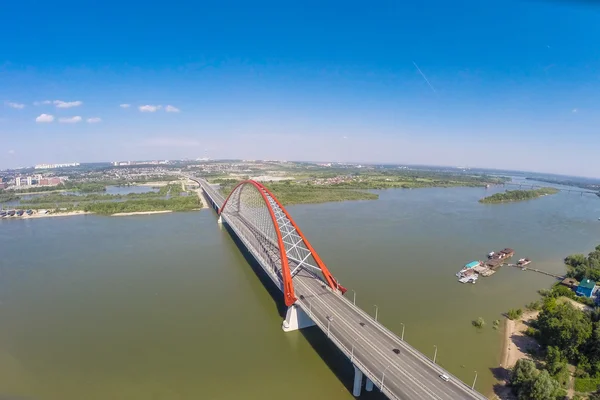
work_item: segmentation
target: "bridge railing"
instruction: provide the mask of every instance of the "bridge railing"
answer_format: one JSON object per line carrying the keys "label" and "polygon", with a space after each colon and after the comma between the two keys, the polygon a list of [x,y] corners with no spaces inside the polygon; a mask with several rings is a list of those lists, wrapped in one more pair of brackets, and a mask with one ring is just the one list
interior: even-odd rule
{"label": "bridge railing", "polygon": [[350,349],[339,339],[335,335],[320,319],[313,311],[309,301],[303,299],[302,303],[309,303],[308,307],[305,306],[301,308],[321,330],[323,333],[327,332],[328,337],[351,361],[355,366],[359,368],[368,379],[372,381],[375,386],[379,388],[382,393],[386,394],[388,398],[401,400],[400,398],[384,386],[384,373],[382,373],[381,377],[377,376],[374,371],[373,371],[364,364],[356,357],[355,358],[353,349]]}
{"label": "bridge railing", "polygon": [[[447,375],[448,377],[452,378],[452,382],[463,387],[466,391],[479,396],[483,399],[487,399],[485,396],[481,395],[460,379],[452,374],[436,363],[435,363],[428,357],[413,347],[405,341],[400,338],[379,321],[375,320],[372,316],[359,307],[354,304],[344,296],[340,295],[334,290],[327,286],[324,288],[335,295],[340,296],[341,300],[345,302],[356,311],[364,318],[370,321],[372,325],[377,327],[382,332],[392,339],[395,340],[399,340],[403,348],[418,358],[424,363],[429,365],[437,371],[438,373]],[[323,332],[327,332],[327,327],[313,320],[321,328]],[[375,384],[378,377],[375,377],[373,381]],[[309,306],[308,313],[312,313]],[[340,345],[345,347],[341,342]]]}

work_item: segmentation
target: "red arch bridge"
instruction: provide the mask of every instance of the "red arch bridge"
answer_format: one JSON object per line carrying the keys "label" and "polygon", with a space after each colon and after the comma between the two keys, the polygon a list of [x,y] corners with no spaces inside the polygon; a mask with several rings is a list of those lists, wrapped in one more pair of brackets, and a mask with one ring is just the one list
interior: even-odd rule
{"label": "red arch bridge", "polygon": [[365,375],[365,389],[370,392],[375,386],[390,399],[485,399],[486,397],[477,392],[411,346],[372,317],[342,295],[347,291],[336,280],[287,211],[271,192],[260,183],[251,180],[240,182],[226,199],[203,178],[187,177],[199,184],[207,200],[219,215],[219,222],[226,224],[260,265],[266,274],[282,292],[287,311],[282,327],[286,332],[316,325],[348,358],[355,368],[353,395],[360,396]]}

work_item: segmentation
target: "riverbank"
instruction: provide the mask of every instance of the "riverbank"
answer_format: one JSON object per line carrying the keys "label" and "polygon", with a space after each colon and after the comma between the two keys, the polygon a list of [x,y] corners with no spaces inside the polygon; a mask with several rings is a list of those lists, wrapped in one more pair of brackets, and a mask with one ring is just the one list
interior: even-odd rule
{"label": "riverbank", "polygon": [[84,215],[93,214],[92,212],[88,212],[80,210],[75,211],[63,212],[41,213],[37,213],[35,212],[31,215],[24,214],[23,216],[19,216],[5,217],[0,220],[13,220],[20,219],[18,220],[31,219],[43,218],[56,217],[64,217],[80,215]]}
{"label": "riverbank", "polygon": [[531,337],[526,335],[525,332],[531,321],[535,320],[539,314],[539,311],[525,311],[520,320],[514,320],[506,319],[504,341],[504,346],[501,365],[504,368],[509,369],[513,367],[519,359],[526,358],[530,358],[530,356],[526,353],[529,348],[538,346],[537,342]]}
{"label": "riverbank", "polygon": [[539,311],[526,311],[519,320],[511,320],[506,317],[504,331],[504,338],[500,366],[496,378],[501,382],[494,387],[495,396],[491,398],[503,400],[515,400],[516,396],[512,393],[512,388],[508,385],[510,376],[510,369],[514,367],[517,361],[524,358],[531,359],[527,351],[530,348],[538,346],[537,342],[532,338],[526,335],[525,332],[531,321],[535,320],[539,314]]}
{"label": "riverbank", "polygon": [[117,213],[110,215],[113,216],[124,216],[143,215],[162,214],[167,213],[171,213],[174,211],[170,210],[162,210],[158,211],[149,211],[133,212],[129,212]]}

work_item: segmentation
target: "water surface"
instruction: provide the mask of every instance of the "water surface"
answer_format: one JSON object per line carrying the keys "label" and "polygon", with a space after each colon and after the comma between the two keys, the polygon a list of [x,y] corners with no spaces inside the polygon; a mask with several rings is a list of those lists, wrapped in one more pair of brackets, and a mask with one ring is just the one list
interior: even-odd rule
{"label": "water surface", "polygon": [[[318,331],[283,333],[277,306],[225,230],[218,226],[211,210],[138,217],[111,217],[89,216],[0,221],[0,395],[53,400],[106,399],[269,399],[285,394],[288,399],[324,398],[350,400],[351,368]],[[551,285],[553,278],[505,267],[492,277],[480,279],[476,285],[459,285],[454,275],[466,262],[483,257],[490,251],[508,247],[516,248],[516,258],[531,257],[535,267],[559,273],[565,270],[560,260],[570,253],[589,251],[600,242],[600,198],[563,193],[522,203],[483,205],[476,200],[501,188],[435,188],[429,189],[380,191],[380,200],[293,206],[288,209],[341,284],[357,292],[357,303],[371,313],[377,304],[381,321],[399,334],[404,323],[406,340],[431,357],[437,344],[439,363],[470,384],[477,370],[479,391],[489,392],[494,381],[489,368],[499,365],[502,333],[491,328],[493,319],[501,319],[501,313],[537,298],[536,290]],[[470,322],[480,316],[488,322],[485,328],[477,331]]]}

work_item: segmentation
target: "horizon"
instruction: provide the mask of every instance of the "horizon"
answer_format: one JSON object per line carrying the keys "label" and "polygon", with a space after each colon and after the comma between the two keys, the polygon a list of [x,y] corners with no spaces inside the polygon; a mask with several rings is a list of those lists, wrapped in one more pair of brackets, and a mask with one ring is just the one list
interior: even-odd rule
{"label": "horizon", "polygon": [[406,165],[467,166],[472,169],[508,170],[596,179],[600,177],[598,104],[600,59],[596,38],[600,36],[600,7],[587,2],[493,2],[484,6],[473,0],[450,7],[440,0],[411,5],[379,4],[375,7],[345,2],[286,4],[268,1],[230,8],[224,5],[182,2],[179,8],[144,3],[144,19],[137,18],[137,2],[123,4],[110,0],[96,6],[67,0],[59,5],[41,4],[32,9],[21,3],[7,4],[1,17],[0,33],[12,39],[0,42],[0,169],[68,160],[189,159],[311,159],[329,162]]}
{"label": "horizon", "polygon": [[[134,162],[138,163],[159,161],[176,162],[195,162],[199,163],[240,162],[256,163],[267,162],[307,164],[319,164],[328,163],[344,165],[359,165],[372,167],[375,166],[397,166],[413,168],[432,168],[465,170],[474,170],[529,174],[554,176],[564,178],[571,178],[589,180],[596,180],[600,181],[600,177],[571,175],[551,173],[531,170],[521,170],[501,168],[490,168],[474,166],[441,165],[429,164],[411,164],[390,162],[342,161],[320,160],[288,160],[266,159],[255,159],[219,158],[213,159],[191,158],[175,159],[156,158],[152,159],[123,159],[108,161],[76,161],[53,163],[43,162],[28,166],[23,166],[12,168],[0,169],[0,172],[6,172],[33,169],[35,165],[48,164],[57,164],[78,163],[82,166],[97,164],[107,164],[116,167],[134,167],[137,165],[114,166],[113,162]],[[64,170],[75,167],[60,167],[52,170]],[[156,166],[162,166],[153,164],[139,164],[140,168],[151,165]]]}

